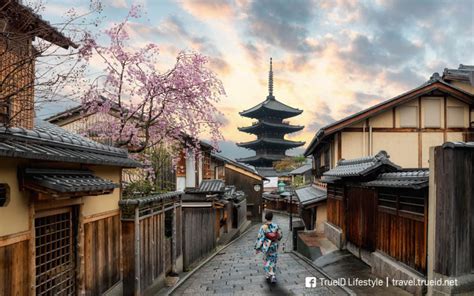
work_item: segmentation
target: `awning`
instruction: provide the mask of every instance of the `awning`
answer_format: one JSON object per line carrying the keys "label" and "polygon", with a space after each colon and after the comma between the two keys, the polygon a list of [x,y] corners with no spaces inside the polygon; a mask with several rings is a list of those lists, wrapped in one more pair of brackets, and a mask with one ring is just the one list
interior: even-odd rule
{"label": "awning", "polygon": [[326,200],[327,196],[327,192],[325,190],[317,188],[316,186],[311,185],[306,187],[300,188],[295,190],[297,197],[301,205],[304,207],[320,202]]}
{"label": "awning", "polygon": [[99,195],[111,193],[118,185],[109,180],[103,179],[93,174],[93,172],[86,170],[70,170],[48,169],[42,169],[26,168],[20,172],[20,177],[23,187],[40,193],[44,193],[53,196],[51,197],[66,196],[78,196]]}

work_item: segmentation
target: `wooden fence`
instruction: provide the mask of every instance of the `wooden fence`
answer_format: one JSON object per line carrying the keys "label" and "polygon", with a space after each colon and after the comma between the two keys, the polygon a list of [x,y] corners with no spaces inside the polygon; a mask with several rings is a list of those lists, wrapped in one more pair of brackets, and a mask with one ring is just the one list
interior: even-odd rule
{"label": "wooden fence", "polygon": [[84,226],[84,279],[86,291],[86,295],[99,295],[103,293],[120,281],[120,217],[118,211],[114,211],[114,215],[96,220],[85,221]]}
{"label": "wooden fence", "polygon": [[216,246],[216,210],[211,207],[205,207],[201,208],[193,207],[185,208],[184,206],[183,211],[183,268],[186,270],[194,263],[201,259],[212,251]]}
{"label": "wooden fence", "polygon": [[233,228],[239,228],[247,219],[247,204],[246,199],[244,199],[239,203],[234,204],[233,212],[232,225]]}
{"label": "wooden fence", "polygon": [[121,200],[122,218],[123,274],[123,295],[140,295],[148,288],[156,284],[156,280],[170,271],[176,271],[176,259],[181,253],[181,223],[178,222],[181,215],[181,192],[173,192],[165,194],[142,198]]}
{"label": "wooden fence", "polygon": [[435,243],[433,256],[434,260],[434,271],[445,276],[454,277],[465,275],[472,276],[474,269],[474,149],[474,144],[450,144],[444,146],[436,147],[434,151],[434,177],[436,206],[434,215],[435,221],[435,226],[433,230],[435,234]]}

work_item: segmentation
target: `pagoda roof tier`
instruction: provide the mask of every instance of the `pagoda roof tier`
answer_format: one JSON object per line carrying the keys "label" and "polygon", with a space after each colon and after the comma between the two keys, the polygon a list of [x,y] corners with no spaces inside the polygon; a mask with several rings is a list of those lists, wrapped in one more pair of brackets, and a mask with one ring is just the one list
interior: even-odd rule
{"label": "pagoda roof tier", "polygon": [[305,144],[305,142],[297,141],[292,141],[283,139],[273,138],[261,138],[256,140],[248,142],[241,143],[237,143],[238,146],[246,148],[253,149],[260,147],[282,147],[288,149],[295,148],[301,146]]}
{"label": "pagoda roof tier", "polygon": [[257,154],[257,155],[249,157],[241,158],[237,159],[238,162],[243,162],[248,163],[252,162],[255,163],[265,161],[278,161],[287,156],[283,154]]}
{"label": "pagoda roof tier", "polygon": [[296,116],[302,113],[304,111],[289,106],[276,100],[273,95],[269,95],[265,101],[249,109],[239,112],[240,115],[246,117],[259,119],[260,118],[270,117],[281,118],[288,118]]}
{"label": "pagoda roof tier", "polygon": [[290,133],[302,130],[305,126],[297,125],[292,125],[285,123],[274,123],[263,121],[259,121],[250,126],[244,127],[238,127],[239,131],[255,134],[269,129],[281,131],[286,133]]}

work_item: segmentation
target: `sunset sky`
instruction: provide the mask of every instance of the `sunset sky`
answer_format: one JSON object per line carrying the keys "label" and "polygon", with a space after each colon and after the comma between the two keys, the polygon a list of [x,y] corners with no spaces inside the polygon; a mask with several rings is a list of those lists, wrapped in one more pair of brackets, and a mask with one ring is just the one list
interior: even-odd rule
{"label": "sunset sky", "polygon": [[[227,94],[217,106],[225,115],[223,133],[226,141],[220,145],[223,153],[231,158],[252,155],[251,151],[237,148],[233,143],[253,139],[250,135],[238,131],[236,127],[250,124],[252,120],[239,117],[238,112],[252,107],[266,98],[269,58],[273,57],[275,87],[274,92],[277,99],[291,106],[304,110],[303,114],[290,120],[292,123],[306,125],[303,131],[289,135],[289,139],[309,142],[320,127],[381,101],[388,99],[419,85],[429,79],[433,72],[442,72],[445,67],[457,68],[459,64],[474,64],[474,1],[453,0],[449,1],[376,0],[372,1],[330,0],[315,1],[309,0],[240,0],[232,1],[214,0],[167,1],[161,0],[141,0],[145,14],[129,26],[129,33],[137,46],[150,42],[159,44],[165,68],[180,50],[196,50],[210,57],[210,66],[223,82]],[[53,23],[58,22],[68,9],[87,10],[89,0],[48,0],[42,16]],[[105,0],[104,5],[102,28],[122,20],[132,2],[126,0]],[[57,107],[40,110],[39,116],[43,116],[60,111]],[[292,154],[302,153],[303,149],[288,151]]]}

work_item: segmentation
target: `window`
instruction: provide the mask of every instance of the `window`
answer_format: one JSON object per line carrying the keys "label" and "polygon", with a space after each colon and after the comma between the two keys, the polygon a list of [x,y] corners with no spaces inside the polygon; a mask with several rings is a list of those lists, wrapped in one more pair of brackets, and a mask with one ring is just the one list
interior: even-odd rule
{"label": "window", "polygon": [[424,111],[424,127],[429,128],[440,128],[441,126],[441,101],[438,99],[426,99],[423,101]]}
{"label": "window", "polygon": [[412,217],[416,217],[416,220],[424,218],[425,204],[425,197],[419,192],[415,193],[402,191],[404,192],[399,193],[383,192],[379,192],[378,199],[378,204],[379,210],[390,213],[395,215],[404,216],[409,215]]}
{"label": "window", "polygon": [[415,106],[406,106],[398,108],[400,116],[400,127],[404,127],[408,128],[409,127],[413,128],[414,127],[418,127],[418,122],[417,109],[419,109]]}
{"label": "window", "polygon": [[464,107],[460,106],[448,106],[447,109],[447,127],[464,127]]}
{"label": "window", "polygon": [[5,207],[8,205],[10,198],[10,189],[8,185],[6,184],[0,184],[0,207]]}

